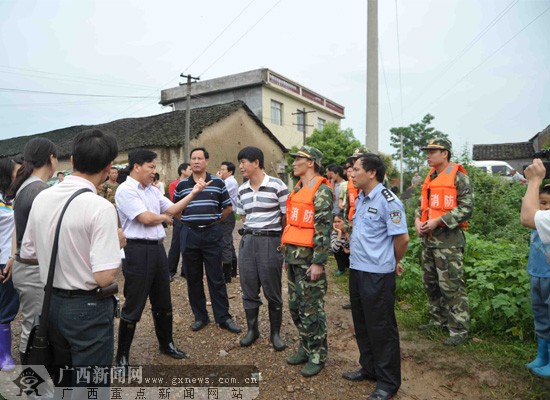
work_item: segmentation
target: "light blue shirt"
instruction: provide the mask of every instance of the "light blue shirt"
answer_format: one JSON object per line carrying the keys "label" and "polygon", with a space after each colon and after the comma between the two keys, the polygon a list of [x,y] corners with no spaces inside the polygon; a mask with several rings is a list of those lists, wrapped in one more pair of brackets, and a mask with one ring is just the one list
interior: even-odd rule
{"label": "light blue shirt", "polygon": [[540,278],[550,278],[550,263],[549,259],[550,255],[550,245],[542,243],[539,235],[536,230],[531,230],[530,249],[527,268],[528,273],[532,276]]}
{"label": "light blue shirt", "polygon": [[362,191],[358,196],[355,203],[355,211],[353,219],[353,228],[350,243],[350,268],[361,271],[375,273],[391,273],[395,271],[394,236],[408,233],[405,213],[403,204],[392,192],[379,183],[367,196]]}

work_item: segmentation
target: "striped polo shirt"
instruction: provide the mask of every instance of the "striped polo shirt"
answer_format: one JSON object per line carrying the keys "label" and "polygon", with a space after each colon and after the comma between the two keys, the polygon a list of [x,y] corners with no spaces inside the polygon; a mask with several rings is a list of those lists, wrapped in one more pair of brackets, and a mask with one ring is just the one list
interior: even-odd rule
{"label": "striped polo shirt", "polygon": [[288,188],[280,179],[264,174],[264,178],[260,186],[256,192],[250,187],[250,181],[246,182],[239,187],[237,202],[237,213],[245,216],[244,229],[282,231],[281,220],[282,215],[286,213],[286,202],[288,195]]}
{"label": "striped polo shirt", "polygon": [[[228,206],[231,206],[231,200],[225,185],[224,181],[216,176],[206,173],[206,182],[212,181],[212,183],[196,196],[184,210],[180,221],[194,225],[208,225],[217,221],[221,218],[222,210]],[[187,178],[179,182],[174,193],[174,202],[177,202],[189,194],[190,194],[193,188],[196,183],[192,175]]]}

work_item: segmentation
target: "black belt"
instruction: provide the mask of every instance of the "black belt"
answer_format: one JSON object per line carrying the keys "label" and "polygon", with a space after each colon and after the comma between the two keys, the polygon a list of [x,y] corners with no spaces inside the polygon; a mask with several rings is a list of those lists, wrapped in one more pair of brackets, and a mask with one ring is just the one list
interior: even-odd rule
{"label": "black belt", "polygon": [[70,290],[55,288],[53,288],[53,292],[64,295],[69,296],[96,296],[96,293],[99,288],[98,288],[91,290],[81,290],[83,289]]}
{"label": "black belt", "polygon": [[281,236],[281,231],[258,230],[248,229],[244,229],[243,231],[243,235],[261,236],[265,236],[276,237]]}
{"label": "black belt", "polygon": [[201,230],[205,230],[210,228],[213,227],[218,224],[218,221],[215,221],[209,224],[204,225],[194,224],[188,222],[182,221],[184,225],[185,225],[192,229]]}
{"label": "black belt", "polygon": [[127,243],[145,244],[148,245],[162,245],[164,239],[153,240],[137,239],[127,239]]}

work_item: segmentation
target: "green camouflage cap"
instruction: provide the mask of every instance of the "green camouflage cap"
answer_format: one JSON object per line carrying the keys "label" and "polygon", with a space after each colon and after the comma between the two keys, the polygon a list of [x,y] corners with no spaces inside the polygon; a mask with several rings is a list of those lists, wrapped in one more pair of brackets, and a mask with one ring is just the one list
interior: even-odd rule
{"label": "green camouflage cap", "polygon": [[322,166],[321,162],[322,162],[323,155],[321,151],[314,147],[310,146],[302,146],[298,152],[294,153],[289,153],[290,156],[295,157],[303,157],[312,160],[320,167]]}
{"label": "green camouflage cap", "polygon": [[430,140],[430,141],[427,146],[422,148],[422,150],[427,150],[431,149],[440,150],[446,150],[451,151],[452,149],[452,144],[450,140],[446,138],[437,138]]}
{"label": "green camouflage cap", "polygon": [[351,157],[356,158],[357,158],[365,154],[370,153],[369,149],[367,147],[363,146],[362,146],[355,149]]}

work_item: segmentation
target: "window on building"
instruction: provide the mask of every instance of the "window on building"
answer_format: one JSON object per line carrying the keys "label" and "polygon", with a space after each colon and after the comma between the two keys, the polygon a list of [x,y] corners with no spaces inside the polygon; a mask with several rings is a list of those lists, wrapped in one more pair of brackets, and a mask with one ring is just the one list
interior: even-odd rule
{"label": "window on building", "polygon": [[324,126],[326,122],[326,120],[321,118],[318,118],[317,124],[317,128],[320,132],[321,131],[324,129]]}
{"label": "window on building", "polygon": [[297,118],[297,130],[300,132],[305,132],[305,114],[299,110],[298,109]]}
{"label": "window on building", "polygon": [[274,100],[271,100],[271,122],[274,124],[278,125],[282,125],[283,123],[282,113],[283,109],[283,104]]}

